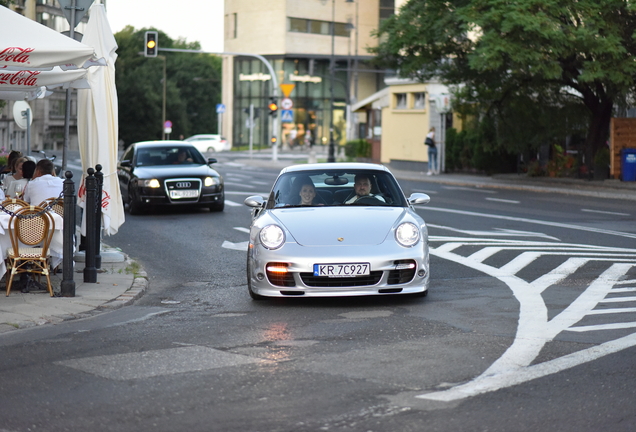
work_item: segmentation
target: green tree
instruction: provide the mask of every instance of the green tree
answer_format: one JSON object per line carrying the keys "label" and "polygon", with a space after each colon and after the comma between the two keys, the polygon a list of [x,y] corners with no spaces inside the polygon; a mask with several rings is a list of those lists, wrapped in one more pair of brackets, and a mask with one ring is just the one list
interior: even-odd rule
{"label": "green tree", "polygon": [[[165,56],[166,74],[166,119],[171,120],[173,124],[171,138],[187,137],[199,133],[213,133],[218,130],[216,118],[216,104],[220,102],[221,72],[221,59],[215,56],[206,54],[180,53],[161,53],[157,58],[147,58],[140,54],[143,48],[144,36],[146,29],[137,30],[129,26],[114,35],[118,44],[116,68],[116,81],[119,103],[119,135],[126,145],[137,141],[162,139],[163,69]],[[159,35],[159,47],[201,50],[198,43],[187,43],[182,40],[174,41],[158,29]]]}
{"label": "green tree", "polygon": [[[458,94],[465,102],[477,103],[486,115],[498,112],[499,121],[514,113],[512,121],[517,130],[526,130],[525,139],[531,134],[526,122],[520,121],[531,107],[532,121],[536,123],[535,133],[543,139],[554,138],[555,123],[568,124],[570,128],[580,125],[581,106],[587,111],[585,149],[590,158],[603,146],[608,136],[610,120],[614,104],[622,102],[633,92],[636,76],[636,3],[625,0],[409,0],[398,14],[385,21],[378,31],[380,43],[373,51],[381,63],[397,70],[401,76],[417,78],[424,81],[437,76],[447,84],[460,86]],[[556,135],[572,132],[562,127]]]}

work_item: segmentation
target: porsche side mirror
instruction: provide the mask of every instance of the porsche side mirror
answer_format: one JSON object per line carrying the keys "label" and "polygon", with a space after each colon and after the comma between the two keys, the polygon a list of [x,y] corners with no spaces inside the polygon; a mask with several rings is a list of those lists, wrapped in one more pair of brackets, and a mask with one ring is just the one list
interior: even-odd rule
{"label": "porsche side mirror", "polygon": [[412,205],[419,205],[426,204],[430,202],[430,198],[427,194],[421,193],[413,193],[408,199],[409,204]]}
{"label": "porsche side mirror", "polygon": [[216,158],[208,158],[208,165],[210,165],[218,162]]}
{"label": "porsche side mirror", "polygon": [[249,207],[256,208],[262,208],[266,204],[266,200],[263,197],[259,196],[250,196],[244,200],[244,204]]}

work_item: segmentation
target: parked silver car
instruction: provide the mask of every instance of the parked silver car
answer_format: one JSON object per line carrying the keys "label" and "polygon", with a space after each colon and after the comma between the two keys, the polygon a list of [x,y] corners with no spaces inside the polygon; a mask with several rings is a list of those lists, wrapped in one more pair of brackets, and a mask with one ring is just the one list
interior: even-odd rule
{"label": "parked silver car", "polygon": [[202,153],[211,153],[216,152],[227,151],[231,150],[231,143],[224,138],[217,134],[197,134],[183,140],[193,145]]}
{"label": "parked silver car", "polygon": [[410,294],[427,295],[429,272],[428,232],[425,222],[413,209],[413,205],[426,204],[431,200],[427,194],[414,193],[407,200],[394,177],[386,167],[373,164],[347,163],[294,165],[281,171],[268,198],[253,196],[246,199],[245,204],[253,209],[247,260],[247,278],[249,294],[255,299],[266,297],[323,297]]}

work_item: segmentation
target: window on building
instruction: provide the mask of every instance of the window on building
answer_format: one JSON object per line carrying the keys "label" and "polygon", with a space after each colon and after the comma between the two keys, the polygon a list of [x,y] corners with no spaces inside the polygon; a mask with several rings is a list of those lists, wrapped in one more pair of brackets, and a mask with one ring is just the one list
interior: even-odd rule
{"label": "window on building", "polygon": [[[314,20],[288,17],[287,21],[288,23],[288,32],[295,32],[326,35],[331,35],[331,27],[332,23],[328,21]],[[340,36],[349,37],[350,33],[348,23],[333,23],[334,27],[334,36]]]}
{"label": "window on building", "polygon": [[407,107],[407,94],[405,93],[396,93],[395,96],[395,108],[398,109],[406,109]]}
{"label": "window on building", "polygon": [[395,0],[380,0],[379,12],[379,16],[380,24],[386,19],[395,14]]}
{"label": "window on building", "polygon": [[236,39],[237,37],[237,13],[231,13],[233,14],[229,14],[228,26],[225,28],[228,28],[228,37],[231,39]]}
{"label": "window on building", "polygon": [[292,32],[296,32],[307,33],[308,31],[308,20],[304,19],[294,18],[289,17],[291,18],[288,18],[288,31]]}
{"label": "window on building", "polygon": [[425,109],[425,93],[423,92],[416,92],[418,93],[414,93],[414,103],[413,108],[416,109]]}
{"label": "window on building", "polygon": [[309,20],[309,33],[316,34],[321,34],[326,35],[330,34],[330,29],[329,22],[323,21],[313,20]]}

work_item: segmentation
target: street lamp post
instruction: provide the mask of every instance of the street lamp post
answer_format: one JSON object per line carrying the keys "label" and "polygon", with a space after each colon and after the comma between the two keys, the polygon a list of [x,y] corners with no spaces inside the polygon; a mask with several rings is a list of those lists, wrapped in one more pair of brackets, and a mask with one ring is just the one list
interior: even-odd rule
{"label": "street lamp post", "polygon": [[329,108],[330,116],[329,141],[328,162],[335,162],[335,145],[333,131],[333,120],[334,92],[335,70],[335,0],[332,0],[332,11],[331,34],[331,46],[330,69],[330,104]]}

